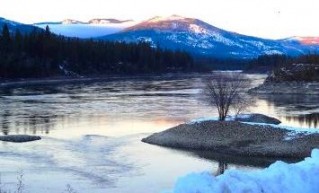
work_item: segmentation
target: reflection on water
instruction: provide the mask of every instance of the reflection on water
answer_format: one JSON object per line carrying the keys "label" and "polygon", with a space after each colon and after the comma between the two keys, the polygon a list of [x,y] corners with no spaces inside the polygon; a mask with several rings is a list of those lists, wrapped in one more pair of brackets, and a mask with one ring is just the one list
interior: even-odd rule
{"label": "reflection on water", "polygon": [[48,134],[50,133],[50,129],[54,127],[54,122],[51,123],[52,117],[48,117],[39,115],[40,116],[33,115],[26,118],[22,120],[16,119],[10,120],[10,119],[12,115],[5,113],[1,117],[0,121],[1,127],[2,125],[2,130],[1,130],[3,135],[16,134],[31,134],[35,135],[42,134]]}
{"label": "reflection on water", "polygon": [[259,110],[263,113],[276,117],[280,119],[284,125],[299,127],[306,128],[318,128],[319,110],[319,96],[315,95],[284,95],[266,95],[258,96],[258,103],[257,107],[253,111]]}
{"label": "reflection on water", "polygon": [[[196,100],[197,94],[201,88],[201,80],[197,77],[187,77],[182,79],[177,78],[173,80],[168,79],[150,80],[127,80],[103,82],[86,84],[60,85],[25,88],[15,88],[3,91],[1,94],[0,106],[2,110],[0,113],[0,120],[4,133],[23,133],[36,134],[37,132],[49,134],[52,129],[54,130],[63,128],[63,132],[68,132],[70,125],[80,123],[91,123],[92,127],[101,125],[96,120],[102,121],[105,127],[120,123],[127,128],[116,128],[116,130],[123,129],[129,130],[129,125],[137,122],[144,123],[154,122],[154,126],[160,122],[169,122],[169,126],[183,122],[196,117],[211,113],[209,108],[203,108],[199,111],[202,106],[201,102]],[[152,125],[148,130],[152,133]]]}
{"label": "reflection on water", "polygon": [[[164,78],[158,77],[151,79],[119,80],[102,82],[47,86],[40,86],[25,88],[17,88],[1,90],[0,110],[0,119],[1,131],[4,135],[17,133],[32,134],[50,134],[51,130],[63,129],[63,132],[69,132],[74,124],[80,127],[91,124],[90,130],[94,130],[98,127],[104,132],[109,129],[115,132],[111,125],[117,125],[117,131],[121,129],[124,133],[130,128],[138,129],[148,124],[148,131],[153,132],[152,128],[159,128],[152,126],[162,122],[162,128],[187,121],[195,118],[207,116],[217,116],[216,111],[207,106],[203,101],[199,100],[200,96],[200,92],[203,87],[202,76],[198,75],[197,76],[175,77]],[[301,127],[318,128],[319,96],[283,95],[267,95],[257,97],[256,106],[251,107],[250,111],[267,114],[281,119],[284,124]],[[263,76],[253,75],[249,76],[255,80],[255,85],[260,84]],[[87,133],[89,128],[84,128],[87,129],[83,134]],[[105,129],[101,129],[101,124]],[[130,129],[130,133],[135,133]],[[139,127],[137,124],[143,124]]]}
{"label": "reflection on water", "polygon": [[310,113],[312,114],[307,114],[295,116],[287,116],[283,117],[288,121],[286,122],[298,122],[302,127],[317,128],[318,128],[319,120],[319,113]]}
{"label": "reflection on water", "polygon": [[219,161],[218,164],[218,170],[217,170],[215,175],[217,176],[223,174],[228,168],[228,163],[223,161]]}

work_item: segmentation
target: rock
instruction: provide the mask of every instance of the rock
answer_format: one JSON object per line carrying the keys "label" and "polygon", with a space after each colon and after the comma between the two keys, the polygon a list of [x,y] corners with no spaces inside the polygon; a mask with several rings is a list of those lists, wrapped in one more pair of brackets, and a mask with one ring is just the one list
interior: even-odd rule
{"label": "rock", "polygon": [[0,141],[12,142],[16,143],[20,143],[34,141],[39,140],[42,138],[39,136],[23,135],[7,135],[5,136],[0,136]]}
{"label": "rock", "polygon": [[277,125],[281,123],[281,121],[275,118],[271,117],[261,114],[240,114],[233,119],[236,121],[247,122],[264,123],[269,124],[273,124]]}

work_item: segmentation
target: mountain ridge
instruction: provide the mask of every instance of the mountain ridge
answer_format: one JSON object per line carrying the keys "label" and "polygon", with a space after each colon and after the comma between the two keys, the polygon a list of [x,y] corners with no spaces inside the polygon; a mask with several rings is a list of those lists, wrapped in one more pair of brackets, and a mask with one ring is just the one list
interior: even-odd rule
{"label": "mountain ridge", "polygon": [[74,24],[101,24],[99,25],[108,24],[121,24],[130,22],[134,22],[135,21],[130,19],[122,20],[121,20],[113,18],[94,18],[87,21],[83,21],[72,19],[65,19],[61,21],[55,21],[39,22],[32,24],[35,25],[43,25],[47,24],[52,25],[63,24],[67,25]]}
{"label": "mountain ridge", "polygon": [[184,50],[198,56],[211,56],[221,58],[254,58],[266,54],[283,54],[295,56],[315,51],[319,49],[319,45],[304,45],[297,41],[274,40],[255,37],[224,30],[209,24],[199,19],[183,17],[181,16],[174,15],[167,17],[154,17],[138,24],[127,28],[118,33],[100,37],[99,39],[114,41],[135,42],[142,41],[149,42],[153,47],[157,46],[166,49]]}
{"label": "mountain ridge", "polygon": [[10,31],[14,31],[19,28],[24,32],[30,32],[35,29],[44,28],[48,25],[53,33],[70,37],[87,38],[93,38],[99,40],[119,41],[130,42],[137,42],[141,41],[148,42],[154,47],[159,47],[164,49],[177,50],[184,50],[196,56],[202,56],[209,57],[243,59],[255,58],[260,55],[269,54],[282,54],[294,56],[311,53],[317,53],[319,49],[319,37],[304,37],[296,36],[288,38],[276,40],[255,37],[221,29],[203,21],[195,18],[189,18],[176,15],[166,17],[161,17],[157,16],[136,24],[131,20],[121,20],[109,18],[97,18],[84,22],[77,20],[69,19],[59,22],[43,22],[33,26],[0,18],[0,30],[3,23],[8,23]]}
{"label": "mountain ridge", "polygon": [[66,19],[62,21],[54,22],[45,22],[35,23],[34,25],[43,29],[48,25],[53,33],[69,37],[86,38],[93,38],[105,35],[116,33],[126,28],[127,27],[135,24],[134,20],[121,20],[110,18],[96,18],[85,22],[77,20],[71,19]]}

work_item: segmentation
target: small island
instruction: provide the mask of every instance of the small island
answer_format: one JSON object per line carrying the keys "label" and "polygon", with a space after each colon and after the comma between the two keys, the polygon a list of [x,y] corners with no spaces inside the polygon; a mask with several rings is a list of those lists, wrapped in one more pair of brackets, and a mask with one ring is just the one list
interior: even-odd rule
{"label": "small island", "polygon": [[41,138],[40,136],[24,135],[6,135],[4,136],[0,136],[0,141],[10,142],[17,143],[31,142],[32,141],[40,140]]}
{"label": "small island", "polygon": [[240,122],[236,121],[225,121],[208,120],[204,121],[194,122],[179,125],[170,129],[154,134],[142,139],[143,142],[167,147],[175,148],[192,151],[194,150],[209,151],[236,156],[272,158],[303,158],[309,156],[312,149],[319,147],[319,132],[301,131],[269,124]]}
{"label": "small island", "polygon": [[[279,126],[280,120],[260,114],[238,114],[241,111],[250,104],[251,99],[242,92],[243,88],[247,88],[250,81],[240,74],[235,75],[226,73],[222,75],[218,74],[214,74],[207,80],[203,93],[208,103],[218,111],[218,118],[209,119],[204,118],[179,125],[170,129],[152,135],[142,139],[142,142],[168,147],[192,151],[203,151],[228,155],[246,157],[258,157],[275,159],[286,158],[298,159],[306,157],[310,155],[312,149],[319,147],[319,132],[315,130],[305,130],[298,128]],[[238,113],[232,117],[228,115],[231,109]]]}

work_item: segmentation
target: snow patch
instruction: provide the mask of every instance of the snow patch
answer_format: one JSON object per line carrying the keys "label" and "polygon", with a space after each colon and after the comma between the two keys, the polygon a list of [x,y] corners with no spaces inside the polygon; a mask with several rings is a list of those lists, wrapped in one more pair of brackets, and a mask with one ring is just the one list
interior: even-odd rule
{"label": "snow patch", "polygon": [[195,33],[200,34],[207,34],[207,30],[195,24],[190,24],[189,27],[190,30]]}
{"label": "snow patch", "polygon": [[137,40],[141,42],[145,42],[150,44],[151,47],[156,48],[157,47],[153,40],[151,39],[153,38],[147,37],[138,37]]}
{"label": "snow patch", "polygon": [[[199,123],[207,121],[217,121],[219,120],[218,117],[199,117],[201,118],[194,119],[187,123],[185,124],[190,124]],[[246,119],[244,118],[249,118],[253,115],[249,114],[239,114],[241,115],[237,115],[237,118],[241,118]],[[226,121],[234,121],[236,117],[236,116],[228,116],[227,118],[226,116]],[[239,70],[237,71],[219,71],[222,72],[242,72]]]}
{"label": "snow patch", "polygon": [[[314,134],[319,134],[319,130],[315,128],[307,128],[294,127],[283,125],[277,125],[264,123],[246,122],[240,121],[246,124],[252,125],[265,126],[270,126],[274,129],[279,129],[288,131],[285,137],[284,136],[284,140],[290,140],[295,139],[301,136],[309,135]],[[207,121],[218,121],[218,117],[199,117],[201,118],[194,119],[186,123],[187,124],[191,125],[192,124],[198,124]],[[236,116],[238,117],[236,118],[247,119],[251,117],[251,115],[249,114],[241,114]],[[226,121],[234,121],[236,117],[234,116],[228,116],[227,118],[226,116]]]}
{"label": "snow patch", "polygon": [[292,132],[294,132],[298,134],[313,134],[318,133],[319,135],[319,130],[316,128],[308,128],[294,127],[283,125],[277,125],[262,123],[245,122],[244,123],[252,125],[260,125],[271,126],[275,129],[281,129],[288,130]]}
{"label": "snow patch", "polygon": [[194,119],[186,123],[187,124],[191,124],[189,125],[199,123],[207,121],[218,121],[218,118],[216,117],[199,117],[201,118]]}
{"label": "snow patch", "polygon": [[275,129],[289,130],[288,131],[284,139],[285,140],[290,140],[295,139],[301,136],[315,134],[319,134],[319,130],[315,128],[306,128],[294,127],[283,125],[277,125],[262,123],[256,123],[248,122],[244,122],[244,123],[252,125],[261,125],[270,126]]}
{"label": "snow patch", "polygon": [[222,193],[226,192],[231,193],[242,193],[247,192],[254,193],[258,193],[262,192],[267,193],[279,193],[281,192],[298,193],[302,192],[309,193],[319,192],[319,150],[315,148],[312,152],[310,157],[298,163],[292,164],[288,164],[282,161],[278,161],[263,170],[252,171],[248,172],[236,170],[228,170],[223,174],[216,177],[209,172],[197,173],[193,173],[179,179],[177,181],[173,190],[164,192],[168,193]]}
{"label": "snow patch", "polygon": [[262,53],[268,55],[273,55],[277,54],[280,55],[285,54],[281,51],[277,50],[267,50]]}
{"label": "snow patch", "polygon": [[67,65],[64,63],[65,64],[61,64],[60,63],[59,68],[64,74],[64,75],[68,76],[81,77],[83,77],[78,74],[74,72],[67,70],[65,66]]}

